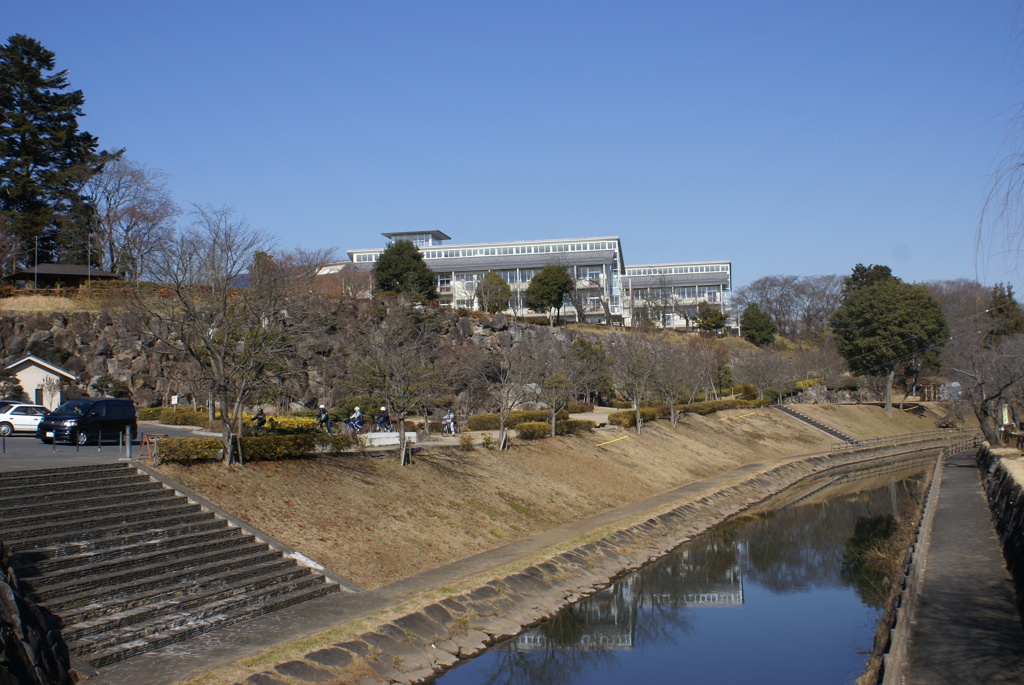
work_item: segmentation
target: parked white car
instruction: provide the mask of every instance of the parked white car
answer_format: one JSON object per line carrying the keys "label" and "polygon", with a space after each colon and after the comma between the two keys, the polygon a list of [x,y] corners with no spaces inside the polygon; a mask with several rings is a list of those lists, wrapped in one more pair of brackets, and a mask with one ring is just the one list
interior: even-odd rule
{"label": "parked white car", "polygon": [[18,403],[5,406],[0,405],[0,435],[7,436],[15,432],[35,432],[39,423],[49,412],[44,406]]}

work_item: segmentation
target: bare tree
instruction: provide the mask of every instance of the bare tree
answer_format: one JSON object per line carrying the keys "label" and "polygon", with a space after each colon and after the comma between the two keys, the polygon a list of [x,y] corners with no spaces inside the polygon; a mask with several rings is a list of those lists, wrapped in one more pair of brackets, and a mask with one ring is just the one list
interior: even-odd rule
{"label": "bare tree", "polygon": [[481,374],[490,387],[498,407],[499,425],[498,448],[503,451],[508,448],[507,420],[513,410],[522,403],[536,398],[538,389],[537,382],[537,346],[529,337],[523,334],[524,327],[516,325],[504,332],[493,337],[493,344],[487,351],[485,360],[480,369]]}
{"label": "bare tree", "polygon": [[657,369],[652,348],[652,339],[649,334],[637,333],[623,333],[610,335],[609,352],[613,360],[612,373],[616,390],[632,403],[635,417],[635,429],[638,434],[642,432],[641,404],[652,388]]}
{"label": "bare tree", "polygon": [[161,249],[173,236],[172,222],[178,211],[165,184],[166,176],[163,172],[148,168],[118,155],[106,162],[101,172],[91,177],[85,185],[84,193],[92,212],[94,258],[100,267],[126,277],[139,279],[146,264],[145,256]]}
{"label": "bare tree", "polygon": [[792,336],[796,330],[797,312],[796,285],[800,277],[788,275],[774,275],[760,278],[737,290],[735,297],[735,304],[738,309],[742,309],[749,303],[757,303],[761,310],[767,313],[776,324],[781,335]]}
{"label": "bare tree", "polygon": [[656,370],[653,379],[653,384],[661,396],[662,401],[670,407],[670,422],[673,427],[677,426],[679,414],[677,408],[678,399],[694,386],[693,367],[690,362],[687,352],[687,346],[681,341],[660,339],[656,341],[652,347],[655,357]]}
{"label": "bare tree", "polygon": [[1014,401],[1019,402],[1024,394],[1024,365],[1020,364],[1024,356],[1024,335],[1009,336],[986,344],[981,333],[966,333],[961,335],[956,335],[944,351],[945,367],[952,377],[961,383],[961,390],[972,407],[985,437],[991,444],[996,445],[1000,443],[1001,406]]}
{"label": "bare tree", "polygon": [[804,339],[821,337],[828,329],[830,316],[838,309],[842,302],[843,277],[836,275],[821,275],[801,278],[794,285],[795,307],[799,324],[799,332]]}
{"label": "bare tree", "polygon": [[552,337],[547,340],[537,343],[536,353],[537,389],[538,398],[546,404],[549,412],[552,438],[556,435],[556,419],[558,412],[565,408],[576,394],[580,384],[580,372],[581,361],[575,357],[571,341]]}
{"label": "bare tree", "polygon": [[335,297],[345,299],[367,299],[371,297],[375,284],[372,273],[367,271],[359,271],[350,266],[346,266],[343,268],[319,275],[315,280],[313,291],[329,297]]}
{"label": "bare tree", "polygon": [[754,385],[758,399],[763,399],[765,391],[774,387],[778,387],[786,381],[790,366],[778,351],[768,348],[757,348],[750,350],[746,350],[737,355],[732,364],[733,374],[738,382]]}
{"label": "bare tree", "polygon": [[350,373],[354,384],[366,393],[383,399],[389,411],[397,420],[399,436],[400,461],[403,466],[411,464],[406,438],[405,418],[417,408],[423,406],[451,387],[453,364],[451,358],[445,355],[446,348],[441,345],[436,315],[419,311],[406,304],[399,304],[388,311],[383,317],[362,322],[354,333]]}
{"label": "bare tree", "polygon": [[231,438],[242,433],[242,408],[250,394],[264,379],[265,371],[294,347],[287,330],[290,323],[286,305],[288,296],[296,292],[307,292],[325,254],[313,253],[272,257],[274,242],[267,233],[253,228],[227,208],[195,207],[190,225],[175,236],[150,262],[150,270],[161,290],[139,289],[132,294],[127,303],[139,331],[151,338],[164,352],[185,356],[194,362],[199,386],[211,387],[221,412],[222,436],[226,464],[237,460]]}
{"label": "bare tree", "polygon": [[714,338],[702,336],[693,336],[687,342],[689,359],[695,370],[698,386],[703,388],[705,396],[710,399],[718,399],[718,384],[728,360],[728,351],[722,342]]}

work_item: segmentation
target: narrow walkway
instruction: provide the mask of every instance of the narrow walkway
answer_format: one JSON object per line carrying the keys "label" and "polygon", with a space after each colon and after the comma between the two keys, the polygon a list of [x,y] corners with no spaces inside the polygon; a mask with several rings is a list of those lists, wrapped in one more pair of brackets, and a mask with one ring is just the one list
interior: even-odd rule
{"label": "narrow walkway", "polygon": [[923,587],[909,651],[908,685],[1024,683],[1024,633],[1015,603],[1013,585],[1002,555],[999,540],[993,528],[973,451],[956,454],[948,458],[944,470],[926,563]]}

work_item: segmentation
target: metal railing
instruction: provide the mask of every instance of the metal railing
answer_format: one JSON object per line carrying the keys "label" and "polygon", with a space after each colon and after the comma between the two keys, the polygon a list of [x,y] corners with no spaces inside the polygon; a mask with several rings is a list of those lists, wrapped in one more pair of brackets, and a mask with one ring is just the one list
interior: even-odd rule
{"label": "metal railing", "polygon": [[973,434],[961,429],[938,429],[936,430],[902,434],[891,436],[881,436],[864,440],[856,440],[852,442],[833,443],[831,447],[831,453],[837,453],[863,449],[900,445],[933,440],[940,438],[956,439],[966,442],[977,439],[977,434]]}

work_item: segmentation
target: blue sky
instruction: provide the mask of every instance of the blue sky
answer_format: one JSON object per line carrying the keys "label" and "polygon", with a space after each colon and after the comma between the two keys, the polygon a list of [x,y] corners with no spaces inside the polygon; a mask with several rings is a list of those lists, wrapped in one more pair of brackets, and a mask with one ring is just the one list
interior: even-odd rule
{"label": "blue sky", "polygon": [[1023,97],[1012,0],[699,2],[560,0],[493,2],[447,0],[277,3],[260,0],[49,2],[0,1],[0,40],[23,32],[53,51],[87,101],[82,123],[107,149],[126,148],[129,158],[166,172],[177,203],[228,205],[289,247],[350,249],[383,246],[382,232],[440,229],[456,242],[620,235],[628,264],[732,259],[736,288],[766,274],[846,274],[855,263],[885,264],[909,282],[959,277],[1024,284],[994,256],[976,270],[975,235],[991,176],[1005,153],[1009,120]]}

